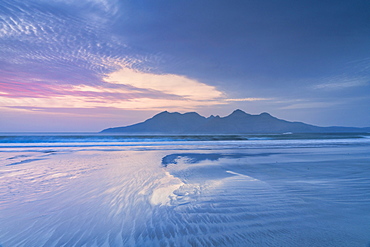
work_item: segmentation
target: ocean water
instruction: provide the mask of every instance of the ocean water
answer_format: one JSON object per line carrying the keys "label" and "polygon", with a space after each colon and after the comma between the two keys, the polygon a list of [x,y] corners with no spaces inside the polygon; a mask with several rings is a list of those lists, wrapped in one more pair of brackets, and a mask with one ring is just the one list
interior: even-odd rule
{"label": "ocean water", "polygon": [[0,247],[25,246],[209,246],[370,246],[370,134],[293,134],[289,133],[278,135],[211,135],[193,136],[149,135],[143,136],[105,135],[82,133],[48,134],[15,133],[0,135]]}

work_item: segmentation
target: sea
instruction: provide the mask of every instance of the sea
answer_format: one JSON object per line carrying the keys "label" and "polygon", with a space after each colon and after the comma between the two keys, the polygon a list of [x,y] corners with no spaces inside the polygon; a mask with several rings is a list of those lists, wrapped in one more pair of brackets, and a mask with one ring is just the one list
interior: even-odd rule
{"label": "sea", "polygon": [[0,133],[0,247],[99,246],[266,246],[298,247],[331,246],[370,247],[370,133],[342,133],[298,134],[293,133],[250,135],[112,135],[89,133]]}

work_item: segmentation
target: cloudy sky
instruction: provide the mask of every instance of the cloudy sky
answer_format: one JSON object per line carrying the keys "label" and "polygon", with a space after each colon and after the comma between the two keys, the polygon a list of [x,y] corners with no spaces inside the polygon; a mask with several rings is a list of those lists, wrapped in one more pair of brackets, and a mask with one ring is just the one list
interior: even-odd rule
{"label": "cloudy sky", "polygon": [[324,126],[338,125],[363,127],[370,126],[370,1],[366,0],[301,0],[271,1],[171,0],[0,0],[0,132],[13,131],[99,131],[104,128],[132,124],[146,119],[163,110],[183,112],[196,111],[205,116],[213,114],[223,116],[238,108],[253,114],[267,112],[279,118]]}

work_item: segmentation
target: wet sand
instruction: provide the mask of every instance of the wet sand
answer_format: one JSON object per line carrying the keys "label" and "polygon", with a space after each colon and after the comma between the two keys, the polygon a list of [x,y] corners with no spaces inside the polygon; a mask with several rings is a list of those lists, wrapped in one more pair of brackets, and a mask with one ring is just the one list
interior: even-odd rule
{"label": "wet sand", "polygon": [[180,145],[109,147],[53,147],[38,147],[2,149],[0,153],[0,246],[11,246],[337,246],[367,246],[370,242],[370,154],[368,145],[308,147],[282,146],[278,148],[265,147],[249,148],[235,143],[222,145],[209,143],[205,145]]}

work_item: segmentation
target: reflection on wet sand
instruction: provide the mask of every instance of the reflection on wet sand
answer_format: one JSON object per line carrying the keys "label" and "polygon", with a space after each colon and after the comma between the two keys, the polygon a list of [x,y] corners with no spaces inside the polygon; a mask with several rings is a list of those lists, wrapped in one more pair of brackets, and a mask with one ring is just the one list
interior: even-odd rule
{"label": "reflection on wet sand", "polygon": [[72,148],[68,151],[55,148],[53,154],[47,156],[36,148],[32,152],[2,153],[1,163],[0,244],[4,246],[364,246],[369,241],[370,173],[368,167],[370,156],[366,147],[289,148],[281,149],[240,149],[230,148],[210,150],[198,150],[196,146],[182,151],[168,146],[137,151],[137,147],[114,151],[83,148]]}

